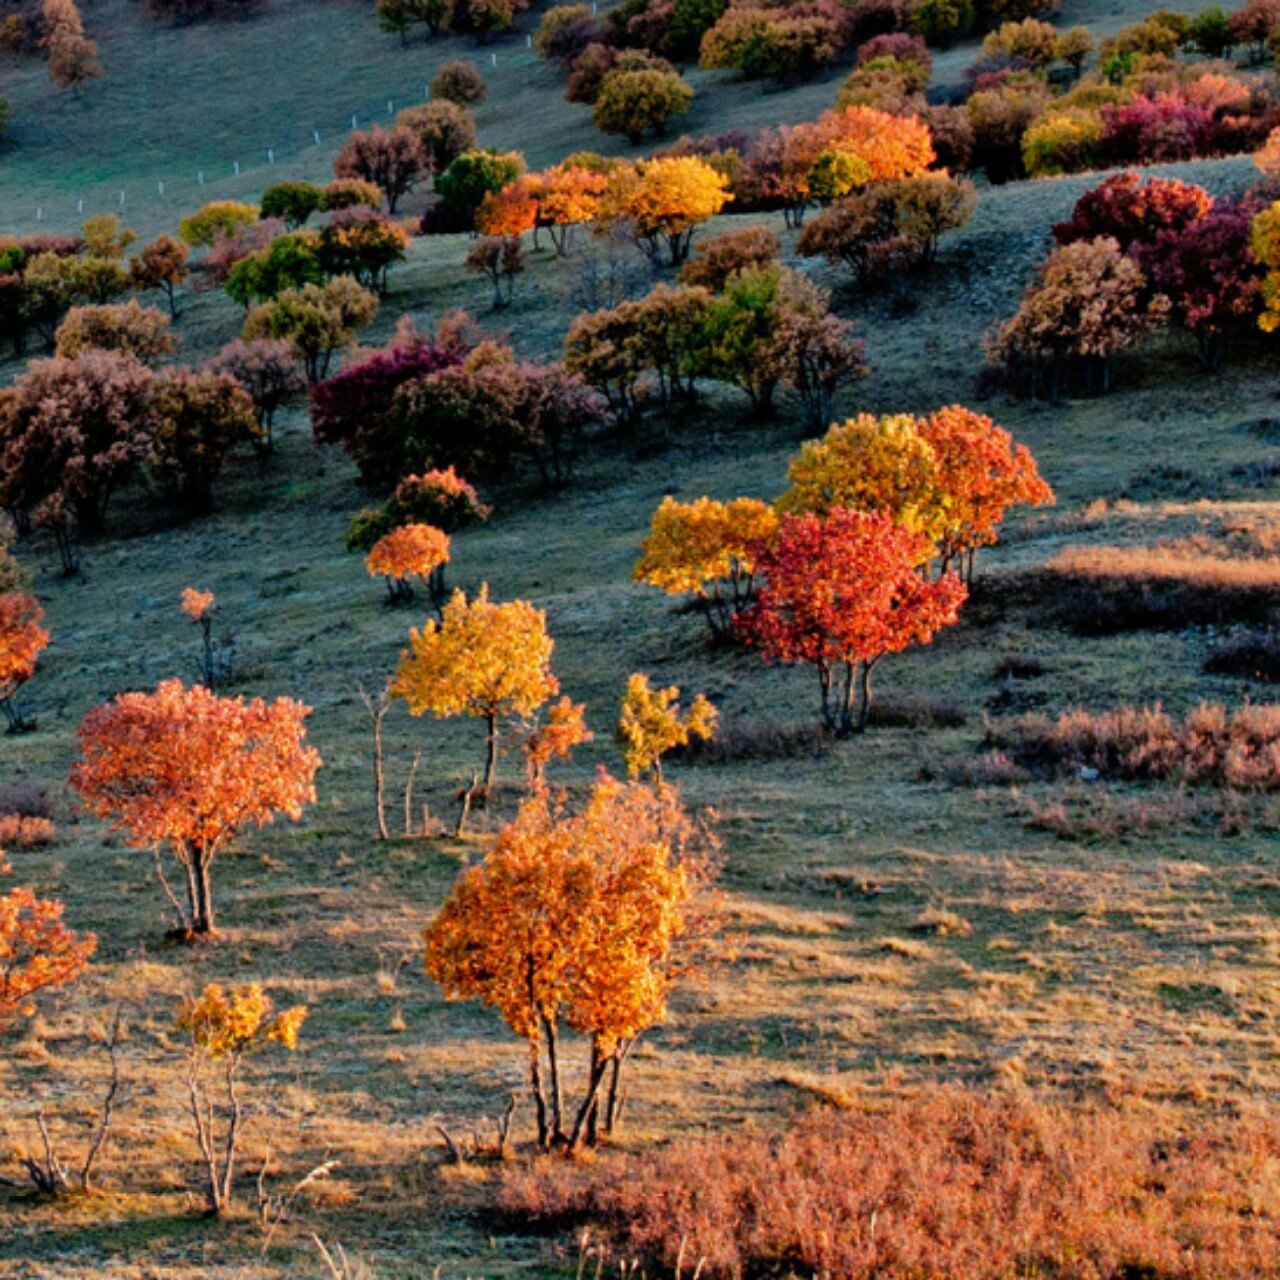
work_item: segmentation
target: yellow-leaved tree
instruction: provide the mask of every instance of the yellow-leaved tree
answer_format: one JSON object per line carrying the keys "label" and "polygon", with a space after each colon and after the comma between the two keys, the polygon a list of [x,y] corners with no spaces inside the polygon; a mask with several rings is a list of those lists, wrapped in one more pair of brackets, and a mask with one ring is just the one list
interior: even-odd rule
{"label": "yellow-leaved tree", "polygon": [[714,637],[721,638],[730,633],[734,619],[751,600],[756,549],[773,538],[778,527],[778,517],[769,505],[756,499],[740,498],[724,503],[703,496],[692,503],[682,503],[667,495],[655,514],[633,577],[673,595],[691,593],[698,599]]}
{"label": "yellow-leaved tree", "polygon": [[[199,997],[184,998],[175,1027],[186,1039],[188,1101],[203,1168],[207,1212],[211,1216],[221,1215],[232,1201],[234,1171],[244,1113],[239,1074],[246,1058],[274,1044],[292,1052],[296,1047],[299,1033],[308,1011],[303,1005],[272,1015],[273,1003],[257,984],[226,990],[217,984],[207,986]],[[212,1078],[221,1076],[221,1098],[216,1106],[211,1095]]]}
{"label": "yellow-leaved tree", "polygon": [[486,583],[476,598],[470,601],[462,591],[456,591],[438,621],[429,620],[421,630],[411,632],[409,649],[404,652],[391,686],[392,695],[404,698],[415,717],[429,712],[438,718],[466,715],[483,719],[488,730],[484,786],[490,788],[495,780],[502,720],[512,717],[528,718],[560,690],[549,664],[554,643],[547,632],[545,614],[527,601],[491,602]]}
{"label": "yellow-leaved tree", "polygon": [[634,168],[619,169],[611,175],[598,211],[601,224],[620,221],[630,224],[638,242],[655,258],[664,242],[673,266],[686,260],[696,227],[717,214],[732,199],[727,178],[704,161],[691,155],[639,161]]}
{"label": "yellow-leaved tree", "polygon": [[635,673],[629,679],[622,703],[618,731],[624,745],[624,757],[630,777],[635,778],[651,770],[658,786],[663,787],[662,756],[676,747],[685,746],[694,737],[709,741],[714,733],[718,712],[712,703],[701,694],[696,696],[687,711],[683,711],[678,701],[680,690],[675,685],[661,690],[652,687],[646,674]]}
{"label": "yellow-leaved tree", "polygon": [[[584,809],[567,814],[542,793],[525,802],[517,818],[502,831],[484,862],[463,872],[425,936],[425,968],[449,999],[477,999],[499,1012],[513,1032],[527,1042],[539,1145],[571,1153],[613,1130],[617,1120],[619,1075],[639,1036],[665,1019],[672,983],[708,960],[715,931],[714,903],[706,895],[716,872],[715,847],[710,835],[684,812],[675,789],[623,784],[602,773]],[[590,1053],[585,1088],[572,1109],[566,1107],[561,1038],[566,1027],[589,1039]]]}

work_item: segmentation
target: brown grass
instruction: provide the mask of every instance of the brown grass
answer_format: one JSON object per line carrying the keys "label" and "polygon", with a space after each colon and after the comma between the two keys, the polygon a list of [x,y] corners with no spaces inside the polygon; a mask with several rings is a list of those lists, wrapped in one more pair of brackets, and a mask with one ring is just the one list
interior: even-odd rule
{"label": "brown grass", "polygon": [[701,1265],[705,1276],[829,1275],[848,1280],[981,1280],[1005,1276],[1058,1280],[1263,1280],[1280,1275],[1276,1189],[1280,1125],[1271,1119],[1233,1118],[1177,1127],[1147,1113],[946,1090],[881,1111],[827,1113],[804,1121],[777,1138],[747,1134],[681,1142],[666,1150],[583,1174],[558,1164],[516,1173],[505,1182],[504,1207],[522,1225],[560,1230],[590,1224],[604,1229],[622,1247],[658,1266]]}
{"label": "brown grass", "polygon": [[993,723],[989,731],[990,744],[1009,754],[1015,764],[1037,771],[1130,780],[1171,780],[1193,785],[1269,790],[1280,788],[1280,705],[1246,705],[1233,712],[1217,704],[1203,703],[1180,721],[1160,707],[1136,708],[1128,705],[1099,715],[1076,709],[1054,718],[1038,714],[1021,717],[1009,723]]}

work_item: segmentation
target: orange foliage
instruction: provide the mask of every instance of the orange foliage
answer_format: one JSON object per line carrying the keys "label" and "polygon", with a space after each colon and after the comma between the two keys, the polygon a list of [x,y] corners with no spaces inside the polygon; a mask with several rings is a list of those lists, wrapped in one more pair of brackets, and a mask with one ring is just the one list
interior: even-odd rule
{"label": "orange foliage", "polygon": [[29,680],[34,673],[39,655],[48,644],[49,632],[41,626],[43,610],[32,596],[22,592],[0,593],[0,701],[10,699],[21,684]]}
{"label": "orange foliage", "polygon": [[574,703],[566,695],[548,708],[545,720],[534,727],[527,735],[520,746],[525,757],[529,790],[537,791],[545,787],[545,767],[554,759],[567,759],[576,746],[591,741],[594,736],[587,727],[585,719],[585,705]]}
{"label": "orange foliage", "polygon": [[207,591],[203,591],[192,587],[185,587],[182,593],[181,600],[181,609],[194,621],[202,624],[213,608],[216,602],[215,593]]}
{"label": "orange foliage", "polygon": [[538,221],[551,229],[552,238],[558,253],[563,254],[567,250],[569,233],[573,226],[594,221],[609,180],[604,174],[584,167],[561,164],[550,168],[533,178],[538,200]]}
{"label": "orange foliage", "polygon": [[180,680],[168,680],[153,693],[126,693],[89,713],[79,729],[81,758],[72,770],[71,783],[90,812],[110,820],[133,847],[169,847],[185,873],[188,903],[185,912],[166,882],[157,856],[157,868],[172,904],[190,933],[209,933],[215,928],[209,866],[228,841],[246,827],[262,827],[281,814],[297,821],[306,805],[315,801],[314,777],[321,762],[318,752],[304,745],[307,706],[283,697],[268,705],[261,699],[219,697],[200,684],[186,689]]}
{"label": "orange foliage", "polygon": [[723,503],[703,496],[692,503],[680,503],[668,494],[654,514],[651,529],[634,572],[635,580],[651,584],[670,594],[694,593],[702,605],[714,635],[726,634],[733,620],[751,597],[755,550],[775,536],[778,520],[770,506],[756,499],[742,498]]}
{"label": "orange foliage", "polygon": [[696,226],[717,214],[732,199],[727,178],[702,160],[691,156],[674,156],[638,162],[634,168],[616,169],[610,178],[600,208],[601,219],[629,222],[637,238],[655,258],[660,245],[665,242],[673,265],[685,261]]}
{"label": "orange foliage", "polygon": [[443,569],[449,560],[450,538],[441,530],[428,524],[415,523],[399,526],[375,542],[366,559],[366,567],[372,576],[385,576],[392,600],[411,599],[413,592],[407,581],[414,576],[423,580],[438,608],[443,604]]}
{"label": "orange foliage", "polygon": [[534,184],[529,178],[522,177],[504,187],[499,191],[486,194],[476,214],[476,226],[483,234],[505,238],[515,238],[534,228],[538,217],[539,205]]}
{"label": "orange foliage", "polygon": [[[58,901],[39,899],[30,889],[16,888],[0,896],[0,1032],[20,1016],[30,1016],[34,1011],[32,997],[41,990],[70,983],[80,975],[96,948],[96,940],[92,934],[78,935],[62,923],[63,905]],[[9,870],[0,854],[0,875]]]}
{"label": "orange foliage", "polygon": [[[602,774],[584,811],[571,815],[554,808],[544,794],[525,802],[516,820],[503,830],[483,863],[464,872],[425,935],[425,969],[451,999],[477,999],[499,1011],[513,1032],[528,1042],[540,1144],[572,1150],[612,1125],[617,1099],[617,1074],[636,1036],[665,1019],[670,986],[694,959],[681,945],[705,928],[693,899],[711,877],[711,865],[673,790],[622,784]],[[559,1044],[563,1023],[591,1040],[591,1058],[586,1089],[571,1124],[563,1111]],[[607,1074],[611,1078],[603,1102],[600,1095]]]}

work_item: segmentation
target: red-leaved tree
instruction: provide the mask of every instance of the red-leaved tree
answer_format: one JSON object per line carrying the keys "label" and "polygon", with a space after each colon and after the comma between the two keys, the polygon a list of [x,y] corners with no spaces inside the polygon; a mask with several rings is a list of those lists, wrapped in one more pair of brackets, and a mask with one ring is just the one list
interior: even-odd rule
{"label": "red-leaved tree", "polygon": [[775,541],[761,547],[755,564],[764,581],[757,603],[738,622],[748,641],[759,646],[770,662],[811,664],[819,674],[823,726],[841,738],[866,729],[870,708],[872,671],[884,656],[930,640],[940,628],[954,623],[968,592],[957,576],[948,573],[931,582],[918,570],[920,538],[884,515],[836,508],[824,517],[808,513],[784,516]]}

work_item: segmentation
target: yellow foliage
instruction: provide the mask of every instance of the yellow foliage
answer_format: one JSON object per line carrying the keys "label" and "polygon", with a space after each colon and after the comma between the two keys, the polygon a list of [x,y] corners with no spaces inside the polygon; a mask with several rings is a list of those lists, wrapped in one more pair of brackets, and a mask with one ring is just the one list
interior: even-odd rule
{"label": "yellow foliage", "polygon": [[635,673],[629,679],[622,706],[618,730],[625,747],[624,757],[630,777],[635,778],[645,771],[653,770],[660,785],[662,780],[661,757],[674,748],[687,745],[692,737],[710,741],[719,715],[716,709],[702,693],[697,695],[685,714],[678,703],[680,691],[675,685],[664,689],[654,689],[645,674]]}
{"label": "yellow foliage", "polygon": [[218,984],[210,984],[198,998],[185,997],[176,1024],[177,1030],[190,1036],[193,1048],[215,1059],[228,1058],[238,1059],[246,1053],[276,1042],[288,1050],[296,1049],[299,1033],[308,1013],[306,1006],[297,1006],[271,1017],[273,1003],[257,983],[227,990]]}

